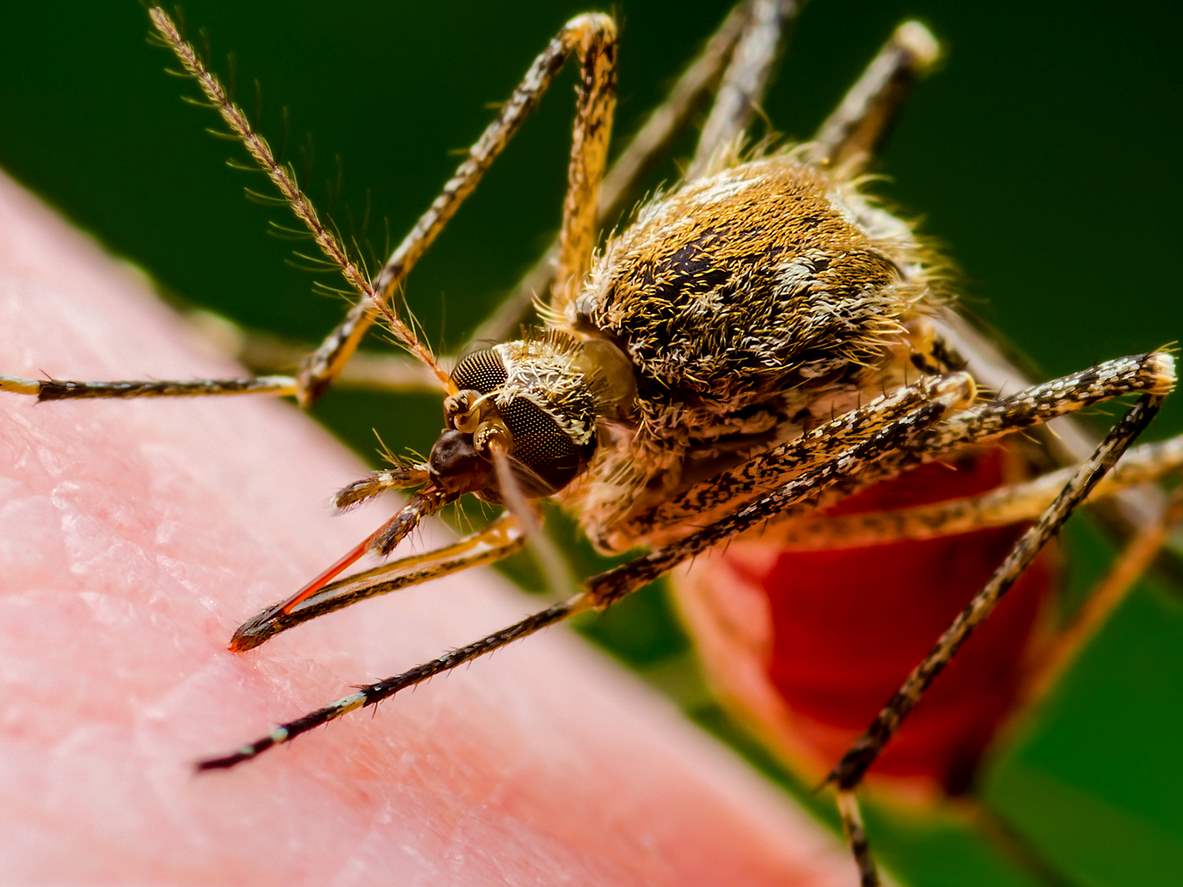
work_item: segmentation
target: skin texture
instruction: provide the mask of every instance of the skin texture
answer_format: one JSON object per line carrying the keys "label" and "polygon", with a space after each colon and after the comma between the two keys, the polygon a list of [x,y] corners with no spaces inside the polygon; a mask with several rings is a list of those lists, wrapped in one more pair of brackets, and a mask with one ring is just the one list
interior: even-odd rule
{"label": "skin texture", "polygon": [[[489,572],[474,572],[303,626],[244,656],[227,653],[225,643],[240,620],[285,596],[389,515],[389,501],[340,518],[329,515],[328,497],[365,469],[292,406],[258,399],[38,404],[6,394],[0,401],[0,854],[8,883],[490,884],[851,883],[853,868],[842,849],[721,749],[683,722],[675,711],[560,628],[383,705],[374,716],[359,713],[231,773],[193,776],[193,759],[232,748],[281,720],[338,697],[356,682],[388,675],[510,621],[534,607]],[[0,181],[0,351],[4,373],[82,378],[161,377],[236,372],[196,346],[133,270],[119,265],[8,181]],[[443,532],[430,526],[419,545]]]}

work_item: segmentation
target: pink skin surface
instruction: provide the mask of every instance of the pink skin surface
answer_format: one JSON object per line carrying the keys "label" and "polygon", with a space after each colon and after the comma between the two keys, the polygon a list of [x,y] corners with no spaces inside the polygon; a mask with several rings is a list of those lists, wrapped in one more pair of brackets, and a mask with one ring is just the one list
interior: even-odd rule
{"label": "pink skin surface", "polygon": [[[536,608],[489,572],[474,572],[304,625],[243,656],[226,652],[225,643],[240,620],[289,594],[388,516],[388,501],[342,517],[331,516],[327,499],[366,469],[290,405],[256,398],[50,403],[0,393],[0,870],[5,884],[750,884],[850,884],[854,869],[839,845],[661,700],[558,628],[368,711],[357,713],[231,772],[194,776],[193,759],[229,750],[284,720],[503,625]],[[237,371],[199,349],[136,273],[119,265],[4,178],[0,183],[0,373],[69,378],[186,377]],[[430,527],[420,545],[443,534]]]}

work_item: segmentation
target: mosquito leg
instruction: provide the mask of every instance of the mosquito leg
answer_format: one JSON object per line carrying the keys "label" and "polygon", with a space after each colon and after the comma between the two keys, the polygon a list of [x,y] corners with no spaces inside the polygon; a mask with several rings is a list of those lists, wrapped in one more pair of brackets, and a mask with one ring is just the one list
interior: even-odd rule
{"label": "mosquito leg", "polygon": [[930,31],[918,21],[906,21],[900,24],[863,73],[819,129],[812,142],[811,159],[815,162],[830,165],[848,175],[856,173],[873,155],[887,137],[898,113],[916,81],[933,67],[940,57],[940,45]]}
{"label": "mosquito leg", "polygon": [[[876,464],[853,483],[830,490],[822,505],[900,473],[907,468],[943,457],[967,444],[991,440],[1046,423],[1058,417],[1070,415],[1095,404],[1132,393],[1166,395],[1173,390],[1175,383],[1174,359],[1169,353],[1157,351],[1141,355],[1123,357],[1101,363],[1082,371],[1039,384],[1005,397],[983,403],[956,414],[928,429],[914,449],[895,453]],[[796,517],[806,512],[800,511],[791,516]]]}
{"label": "mosquito leg", "polygon": [[871,854],[862,819],[859,802],[854,792],[840,791],[837,795],[837,804],[844,834],[855,858],[859,874],[859,887],[877,887],[880,883],[877,867]]}
{"label": "mosquito leg", "polygon": [[253,758],[267,750],[362,707],[374,705],[404,689],[414,686],[548,626],[555,624],[589,608],[590,604],[585,594],[578,594],[474,643],[453,650],[399,675],[366,686],[328,705],[275,728],[269,734],[226,755],[199,761],[196,766],[199,771],[228,768]]}
{"label": "mosquito leg", "polygon": [[577,54],[582,64],[559,255],[560,280],[576,280],[588,266],[594,245],[596,198],[605,160],[615,98],[616,27],[609,17],[597,14],[581,15],[569,21],[533,64],[494,122],[489,125],[438,196],[405,237],[371,284],[297,185],[290,170],[276,160],[270,148],[162,9],[153,6],[149,13],[156,31],[228,126],[273,183],[324,254],[362,296],[343,321],[303,363],[295,384],[287,377],[173,382],[41,383],[24,378],[4,377],[2,390],[49,399],[75,397],[169,396],[238,393],[295,394],[305,405],[315,399],[341,371],[369,327],[381,316],[401,345],[426,367],[446,391],[450,385],[449,377],[410,326],[389,308],[393,294],[509,141],[570,56]]}
{"label": "mosquito leg", "polygon": [[[777,528],[776,544],[792,550],[833,550],[946,536],[1038,519],[1078,468],[1074,466],[1048,473],[1025,482],[1003,486],[978,495],[889,511],[803,519],[786,522]],[[1131,448],[1118,465],[1098,482],[1088,497],[1087,505],[1136,485],[1153,482],[1183,470],[1183,435],[1162,442]],[[1112,580],[1120,586],[1136,580],[1148,557],[1152,558],[1164,542],[1169,528],[1183,518],[1183,505],[1176,504],[1132,540]],[[1120,566],[1128,558],[1127,567]]]}
{"label": "mosquito leg", "polygon": [[268,607],[241,625],[235,633],[232,643],[236,651],[244,651],[258,646],[287,629],[367,599],[408,588],[471,568],[496,562],[518,552],[526,541],[513,515],[503,514],[485,528],[446,546],[421,554],[411,556],[358,573],[326,585],[287,612],[283,603]]}
{"label": "mosquito leg", "polygon": [[762,102],[778,58],[801,5],[800,0],[753,0],[750,4],[750,19],[732,55],[710,113],[703,127],[692,162],[686,174],[687,180],[702,173],[719,153],[735,145],[748,126],[756,110]]}
{"label": "mosquito leg", "polygon": [[304,363],[299,377],[306,400],[314,399],[330,384],[416,264],[523,123],[569,57],[578,56],[581,68],[559,254],[559,282],[578,278],[589,263],[594,242],[596,199],[605,161],[615,99],[616,57],[616,28],[609,16],[588,13],[570,20],[533,63],[496,118],[481,135],[437,197],[401,241],[374,280],[371,291],[351,308],[342,322]]}
{"label": "mosquito leg", "polygon": [[[926,430],[916,448],[892,453],[853,480],[828,490],[823,505],[894,476],[915,465],[941,458],[966,445],[1022,430],[1099,402],[1135,392],[1167,393],[1174,384],[1173,359],[1167,353],[1155,353],[1112,360],[1074,374],[1033,386],[1002,399],[982,403],[954,415]],[[875,417],[908,406],[902,398],[922,397],[926,381],[875,400],[813,431],[752,457],[748,462],[693,485],[657,507],[629,518],[613,535],[635,541],[659,534],[667,528],[677,529],[703,515],[755,497],[781,483],[816,459],[830,458],[834,446],[842,446],[871,430]],[[1172,441],[1146,451],[1147,459],[1166,472],[1178,456]],[[783,517],[806,521],[815,516],[818,502],[812,501],[790,509]],[[1157,472],[1151,465],[1142,473],[1148,476]]]}
{"label": "mosquito leg", "polygon": [[854,791],[871,765],[933,681],[948,664],[976,627],[988,617],[996,605],[1080,503],[1084,501],[1092,488],[1113,466],[1159,410],[1163,399],[1161,395],[1147,394],[1119,420],[1089,460],[1076,471],[1056,499],[1035,524],[1024,533],[987,584],[955,619],[930,652],[909,675],[900,688],[827,776],[824,783],[835,785],[840,793]]}
{"label": "mosquito leg", "polygon": [[[1031,385],[1025,373],[1014,366],[995,338],[956,312],[944,311],[934,319],[940,340],[955,352],[972,356],[966,368],[985,389],[1003,391]],[[1155,522],[1165,506],[1166,495],[1155,486],[1142,486],[1123,491],[1099,504],[1095,511],[1106,532],[1123,546],[1147,524]],[[1062,466],[1073,465],[1087,458],[1097,444],[1097,437],[1070,416],[1064,416],[1035,431],[1035,435],[1053,461]],[[1154,565],[1177,584],[1183,577],[1183,556],[1169,548],[1161,549]]]}
{"label": "mosquito leg", "polygon": [[270,376],[223,379],[88,381],[47,379],[40,380],[11,376],[0,376],[0,391],[36,397],[38,401],[93,398],[184,397],[259,394],[277,396],[291,396],[297,392],[297,381],[291,376]]}
{"label": "mosquito leg", "polygon": [[[191,44],[184,40],[171,18],[160,7],[151,7],[149,15],[158,35],[173,52],[189,76],[193,78],[206,98],[280,192],[292,211],[305,226],[322,252],[354,287],[367,293],[369,285],[359,268],[348,256],[330,227],[320,219],[310,201],[297,185],[290,169],[278,162],[266,141],[252,127],[242,110],[233,103],[219,81],[204,65]],[[83,398],[178,397],[254,394],[277,396],[299,395],[303,387],[298,379],[284,375],[219,379],[87,381],[50,379],[42,380],[0,375],[0,391],[37,397],[39,401]],[[429,351],[399,319],[390,315],[392,332],[435,376],[438,382],[446,387],[448,378]]]}
{"label": "mosquito leg", "polygon": [[325,707],[273,729],[269,734],[229,754],[199,762],[200,770],[227,768],[250,759],[267,750],[359,708],[374,705],[399,692],[581,612],[605,608],[642,587],[689,558],[775,516],[787,506],[804,499],[874,463],[897,448],[911,444],[924,429],[972,396],[972,386],[967,387],[965,378],[952,379],[947,390],[826,463],[811,470],[741,510],[668,547],[654,551],[590,578],[581,592],[532,615],[511,626],[392,677],[363,687]]}
{"label": "mosquito leg", "polygon": [[[665,100],[651,112],[609,168],[601,185],[597,222],[600,226],[626,209],[640,179],[688,123],[701,100],[717,82],[750,16],[747,3],[735,6],[702,49],[678,77]],[[224,353],[257,370],[295,367],[314,349],[311,344],[291,342],[267,333],[242,329],[228,319],[205,311],[196,311],[189,318],[201,334]],[[530,310],[535,298],[550,290],[559,253],[559,239],[557,235],[540,257],[530,267],[512,291],[470,335],[456,353],[463,354],[475,349],[480,343],[499,342],[511,336]],[[438,384],[426,368],[405,356],[358,350],[333,381],[335,385],[387,391],[438,391]]]}
{"label": "mosquito leg", "polygon": [[[323,255],[375,311],[383,315],[394,338],[418,360],[432,371],[444,389],[449,390],[449,379],[428,347],[419,340],[412,326],[391,311],[383,300],[378,300],[374,289],[361,267],[351,258],[330,224],[323,221],[307,196],[299,187],[291,169],[276,158],[265,138],[255,130],[244,112],[231,98],[217,77],[205,65],[193,46],[184,39],[175,23],[160,6],[149,8],[149,17],[158,37],[174,55],[186,73],[197,85],[206,100],[272,183],[294,215],[304,226]],[[304,401],[307,387],[301,379],[298,393]]]}
{"label": "mosquito leg", "polygon": [[654,109],[622,151],[605,176],[601,192],[600,221],[622,212],[641,177],[656,157],[667,148],[689,121],[700,100],[714,88],[737,47],[737,43],[749,32],[753,3],[738,3],[711,36],[701,51],[681,73],[661,105]]}
{"label": "mosquito leg", "polygon": [[[191,328],[221,353],[253,370],[264,371],[297,367],[315,346],[310,343],[291,340],[266,332],[243,328],[233,321],[216,313],[202,309],[186,312],[185,318]],[[333,383],[339,387],[387,392],[439,394],[439,383],[432,371],[420,363],[402,354],[359,349],[343,367]],[[449,358],[442,358],[444,365],[450,363]]]}
{"label": "mosquito leg", "polygon": [[[602,182],[597,220],[600,225],[616,217],[627,208],[627,202],[635,197],[635,189],[642,176],[687,124],[702,98],[718,81],[737,41],[749,18],[748,4],[737,4],[708,41],[704,48],[679,75],[665,100],[652,111],[609,169]],[[478,343],[503,341],[513,333],[531,307],[533,300],[550,290],[559,251],[559,240],[557,236],[517,283],[511,293],[468,338],[460,353],[472,350]]]}

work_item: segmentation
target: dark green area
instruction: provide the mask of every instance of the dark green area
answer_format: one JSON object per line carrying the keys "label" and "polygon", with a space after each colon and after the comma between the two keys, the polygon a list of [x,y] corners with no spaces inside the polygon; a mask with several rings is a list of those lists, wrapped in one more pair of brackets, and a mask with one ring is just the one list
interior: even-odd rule
{"label": "dark green area", "polygon": [[[925,219],[965,271],[964,297],[1050,375],[1176,340],[1182,331],[1180,230],[1179,15],[1168,3],[1061,3],[817,2],[808,8],[766,110],[778,130],[807,136],[901,17],[920,16],[948,43],[949,61],[918,93],[879,168],[893,176],[885,193]],[[241,188],[261,181],[223,166],[236,147],[203,135],[212,115],[177,101],[193,87],[162,75],[166,54],[145,44],[146,19],[136,4],[43,2],[6,8],[0,36],[0,164],[120,254],[150,270],[168,294],[255,326],[310,341],[331,326],[342,307],[338,300],[310,294],[310,276],[284,264],[292,245],[265,234],[267,220],[287,221],[281,212],[244,203]],[[217,70],[227,72],[226,50],[237,51],[237,96],[252,111],[255,79],[264,85],[258,124],[296,165],[311,193],[340,224],[381,253],[387,239],[406,230],[457,162],[449,152],[467,147],[544,42],[584,2],[440,3],[429,4],[279,2],[236,4],[191,0],[185,18],[210,30]],[[984,793],[1065,871],[1084,884],[1169,884],[1183,872],[1183,816],[1176,754],[1183,715],[1183,615],[1164,588],[1139,589],[1055,695],[1044,717],[1000,757]],[[414,274],[407,297],[434,342],[455,344],[512,284],[558,223],[572,83],[568,75]],[[619,0],[623,44],[618,132],[628,134],[719,19],[727,4]],[[884,858],[911,884],[1028,884],[975,835],[954,825],[876,810],[871,832]],[[686,645],[658,592],[626,603],[586,631],[630,662],[686,693],[693,715],[725,736],[736,733],[669,664],[685,660]],[[372,427],[391,445],[427,449],[439,425],[439,403],[336,392],[316,412],[354,449],[373,451]],[[1074,585],[1086,588],[1109,556],[1101,537],[1077,527],[1070,535]],[[1183,397],[1168,407],[1152,436],[1182,430]],[[775,773],[767,759],[736,734],[736,744]],[[338,154],[347,159],[342,186],[336,189]],[[363,231],[365,206],[374,206],[375,220]]]}

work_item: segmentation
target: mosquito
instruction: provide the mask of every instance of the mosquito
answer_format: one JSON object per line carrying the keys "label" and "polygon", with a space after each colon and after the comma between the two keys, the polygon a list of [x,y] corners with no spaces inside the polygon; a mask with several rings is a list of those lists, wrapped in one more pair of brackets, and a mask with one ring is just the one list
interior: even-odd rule
{"label": "mosquito", "polygon": [[[1183,506],[1146,487],[1183,466],[1183,438],[1133,446],[1175,384],[1174,357],[1162,349],[1104,362],[1050,381],[1002,391],[1001,356],[957,314],[955,286],[937,250],[871,193],[865,171],[912,86],[937,60],[940,46],[923,24],[901,23],[810,142],[745,149],[745,137],[799,8],[792,0],[751,0],[737,6],[611,167],[607,160],[616,93],[617,29],[612,17],[592,12],[572,18],[546,46],[440,192],[374,277],[367,275],[164,10],[150,8],[152,27],[358,297],[340,324],[303,360],[298,374],[191,380],[71,381],[0,376],[0,390],[44,400],[258,394],[293,397],[306,406],[358,368],[349,364],[366,332],[379,323],[407,353],[384,378],[442,393],[445,427],[425,460],[402,458],[337,492],[337,507],[352,508],[390,491],[413,491],[397,512],[293,595],[246,620],[232,636],[230,649],[247,652],[290,628],[360,601],[508,557],[532,543],[547,557],[538,504],[549,499],[572,514],[601,552],[636,555],[582,582],[577,592],[506,628],[339,699],[197,767],[222,770],[579,613],[605,609],[686,562],[698,561],[680,580],[683,607],[723,690],[786,754],[833,791],[862,885],[879,883],[855,793],[871,768],[956,795],[971,781],[985,750],[1012,719],[1034,705],[1160,546]],[[395,299],[409,275],[569,60],[579,67],[576,108],[560,234],[514,295],[475,335],[498,342],[440,360]],[[875,654],[845,650],[871,676],[857,691],[879,698],[871,707],[836,697],[821,705],[792,643],[814,632],[802,605],[856,594],[868,620],[892,619],[913,592],[920,612],[941,614],[930,635]],[[1129,544],[1117,568],[1071,630],[1041,646],[1033,631],[1040,604],[1055,591],[1056,563],[1043,551],[1072,512],[1087,501],[1102,507],[1125,496],[1110,518]],[[682,180],[643,202],[620,230],[602,238],[600,223],[621,210],[647,162],[669,144],[707,93],[714,100]],[[468,496],[503,507],[488,525],[438,549],[344,576],[366,554],[387,558],[427,518]],[[1053,420],[1126,395],[1137,398],[1098,444],[1070,429],[1060,435],[1056,469],[1029,437]],[[996,693],[938,737],[931,725],[969,692],[976,664],[989,665]],[[734,614],[721,589],[737,581],[768,608],[763,636]],[[992,642],[964,646],[1008,593],[1007,631]],[[542,293],[535,327],[509,333],[532,296]],[[743,690],[733,679],[736,663],[756,665],[764,680]],[[866,557],[877,559],[881,588],[865,588]]]}

